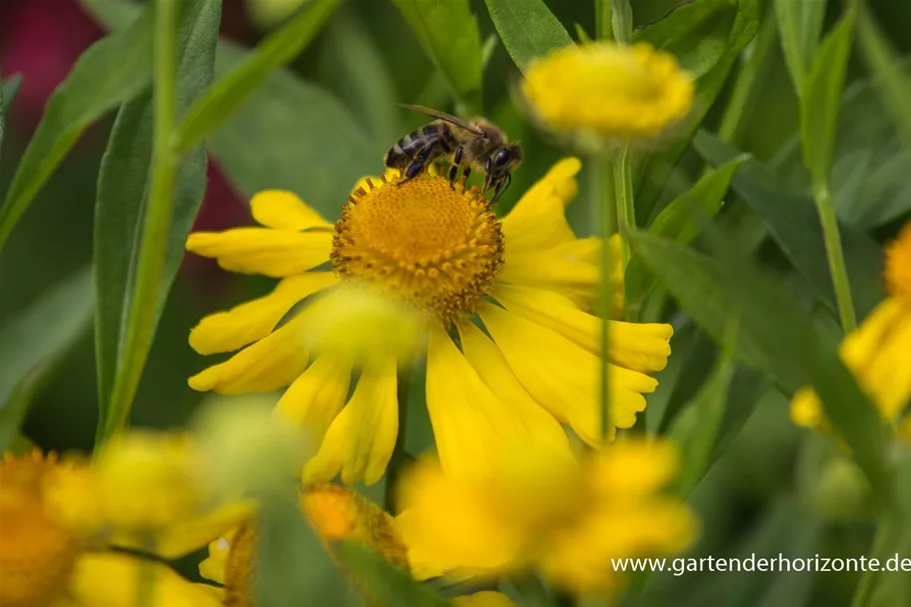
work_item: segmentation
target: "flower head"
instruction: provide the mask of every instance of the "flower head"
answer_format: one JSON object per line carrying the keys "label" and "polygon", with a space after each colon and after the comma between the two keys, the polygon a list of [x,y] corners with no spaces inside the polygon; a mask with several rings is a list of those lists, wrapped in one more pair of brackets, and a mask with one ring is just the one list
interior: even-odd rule
{"label": "flower head", "polygon": [[540,570],[560,586],[580,591],[614,590],[620,584],[611,559],[675,554],[687,548],[696,535],[696,522],[681,500],[662,494],[661,489],[676,475],[677,453],[666,443],[621,441],[579,463],[551,459],[547,454],[523,453],[503,462],[493,477],[485,482],[447,477],[435,462],[423,461],[407,473],[400,486],[400,499],[404,509],[395,523],[409,550],[409,558],[418,577],[428,577],[456,570],[477,575],[494,575],[532,567]]}
{"label": "flower head", "polygon": [[602,42],[562,48],[532,62],[526,71],[521,90],[534,115],[550,130],[576,133],[584,137],[600,139],[639,139],[655,136],[683,119],[691,109],[694,93],[693,79],[680,69],[676,60],[672,55],[643,44],[626,47],[612,43]]}
{"label": "flower head", "polygon": [[[911,438],[911,420],[905,415],[908,401],[911,396],[911,357],[907,357],[908,345],[911,340],[911,222],[905,227],[897,240],[887,247],[884,276],[889,296],[874,309],[855,331],[845,337],[839,349],[840,356],[883,419],[890,423],[900,437]],[[791,418],[797,425],[830,430],[818,395],[810,387],[804,387],[797,392],[791,402]]]}
{"label": "flower head", "polygon": [[[344,484],[374,483],[382,476],[395,444],[398,424],[397,387],[401,354],[389,351],[398,339],[364,333],[367,326],[408,327],[392,333],[418,331],[426,349],[426,399],[442,464],[449,473],[484,475],[499,458],[518,446],[540,444],[569,457],[565,424],[590,445],[601,445],[598,378],[605,367],[611,375],[610,440],[617,428],[630,428],[658,383],[649,375],[666,365],[672,328],[668,325],[612,322],[610,352],[602,358],[599,338],[602,319],[591,313],[598,280],[598,238],[577,239],[566,221],[565,208],[575,195],[580,161],[571,157],[558,163],[526,193],[506,218],[495,217],[480,192],[430,171],[404,183],[397,171],[357,183],[334,228],[290,192],[262,192],[252,199],[253,217],[265,227],[191,234],[187,249],[216,259],[225,268],[282,278],[272,294],[203,319],[190,335],[190,345],[203,354],[243,349],[231,358],[190,378],[191,388],[230,394],[286,389],[276,407],[281,414],[308,429],[320,448],[304,469],[304,482],[330,480],[339,473]],[[381,305],[342,304],[348,288],[371,290],[396,302],[387,314]],[[360,348],[336,347],[360,339]],[[622,269],[612,267],[611,276],[622,278]],[[361,316],[340,323],[344,313]],[[403,309],[414,320],[401,322]],[[331,260],[332,272],[319,269]]]}

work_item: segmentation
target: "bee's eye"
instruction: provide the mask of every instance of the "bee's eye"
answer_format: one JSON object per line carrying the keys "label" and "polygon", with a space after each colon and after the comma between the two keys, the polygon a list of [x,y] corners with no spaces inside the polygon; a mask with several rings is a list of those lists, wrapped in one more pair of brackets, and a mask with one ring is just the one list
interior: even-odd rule
{"label": "bee's eye", "polygon": [[500,148],[494,155],[493,161],[494,165],[498,166],[502,166],[506,164],[510,161],[512,157],[512,153],[509,149],[505,148]]}

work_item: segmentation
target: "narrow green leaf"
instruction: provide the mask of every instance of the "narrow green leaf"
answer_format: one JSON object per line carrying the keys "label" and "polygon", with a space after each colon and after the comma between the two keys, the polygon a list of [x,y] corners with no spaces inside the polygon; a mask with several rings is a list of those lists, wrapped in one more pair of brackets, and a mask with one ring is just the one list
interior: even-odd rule
{"label": "narrow green leaf", "polygon": [[689,145],[701,123],[719,95],[729,74],[741,52],[753,38],[759,26],[759,0],[737,0],[737,10],[724,51],[715,64],[709,71],[697,79],[693,110],[687,122],[687,130],[680,134],[675,143],[665,153],[652,155],[648,161],[642,163],[635,176],[637,199],[637,215],[641,223],[645,223],[651,215],[654,205],[666,183],[670,174]]}
{"label": "narrow green leaf", "polygon": [[825,14],[826,1],[817,1],[774,0],[775,10],[783,53],[788,70],[798,94],[802,94],[803,87],[820,37]]}
{"label": "narrow green leaf", "polygon": [[722,57],[728,44],[738,7],[737,0],[701,0],[697,2],[687,2],[679,4],[661,19],[635,31],[632,38],[633,42],[646,42],[658,49],[664,50],[674,55],[680,63],[682,68],[691,73],[694,78],[699,78],[711,70]]}
{"label": "narrow green leaf", "polygon": [[[285,70],[278,70],[270,74],[246,104],[220,129],[214,133],[209,146],[219,164],[239,191],[248,197],[264,189],[286,189],[296,193],[331,220],[335,219],[356,181],[364,175],[375,174],[382,170],[382,156],[390,142],[379,144],[359,127],[353,118],[332,95],[316,85],[304,82]],[[216,74],[225,73],[244,60],[245,52],[238,47],[224,42],[219,45]],[[248,153],[255,148],[256,154]]]}
{"label": "narrow green leaf", "polygon": [[31,397],[53,367],[90,325],[92,316],[93,294],[91,268],[85,268],[48,291],[20,314],[7,320],[0,328],[0,352],[5,353],[0,359],[0,452],[6,449],[17,434]]}
{"label": "narrow green leaf", "polygon": [[[809,195],[796,193],[783,186],[771,171],[755,160],[747,160],[732,179],[733,188],[742,196],[745,203],[768,224],[771,234],[798,271],[809,281],[820,298],[831,310],[835,310],[834,295],[817,211]],[[854,301],[859,317],[865,316],[884,296],[879,269],[882,265],[880,247],[865,234],[842,225],[840,230]],[[738,150],[702,130],[694,140],[694,147],[699,154],[712,164],[724,163],[740,154]]]}
{"label": "narrow green leaf", "polygon": [[[94,231],[94,260],[96,293],[95,340],[96,361],[101,419],[105,420],[124,336],[122,332],[135,285],[137,254],[143,232],[143,210],[148,192],[147,180],[152,153],[152,124],[153,112],[151,91],[122,105],[115,122],[102,162],[98,181]],[[192,101],[200,96],[213,79],[216,42],[221,13],[221,0],[202,0],[185,5],[178,29],[177,112],[184,112]],[[157,324],[182,259],[185,241],[195,217],[205,189],[206,155],[203,147],[198,147],[184,156],[177,175],[174,193],[174,207],[162,279],[158,285],[153,330]]]}
{"label": "narrow green leaf", "polygon": [[537,57],[545,55],[557,49],[573,44],[571,37],[563,26],[542,0],[485,0],[492,20],[510,56],[520,70],[524,70],[531,61]]}
{"label": "narrow green leaf", "polygon": [[320,55],[320,80],[336,91],[352,112],[363,120],[367,131],[375,141],[394,142],[406,132],[401,125],[401,113],[392,75],[379,50],[374,43],[365,25],[347,11],[341,11],[327,26],[322,47],[324,51]]}
{"label": "narrow green leaf", "polygon": [[854,10],[849,9],[834,29],[826,36],[814,57],[805,82],[802,86],[801,107],[801,134],[805,163],[811,174],[815,187],[827,187],[834,153],[837,120],[853,36]]}
{"label": "narrow green leaf", "polygon": [[[678,359],[668,358],[668,368],[656,376],[661,386],[665,390],[664,375],[669,368],[679,376],[673,386],[667,386],[671,391],[667,398],[667,403],[655,429],[656,434],[666,434],[674,421],[687,404],[692,401],[708,379],[717,359],[718,351],[714,341],[695,322],[687,322],[681,330],[675,329],[673,350]],[[649,409],[652,409],[653,402],[649,402]]]}
{"label": "narrow green leaf", "polygon": [[4,104],[5,88],[5,84],[2,80],[2,74],[0,74],[0,152],[2,152],[2,145],[4,132],[5,118],[5,108]]}
{"label": "narrow green leaf", "polygon": [[480,113],[482,103],[482,63],[481,40],[476,16],[472,14],[469,0],[440,0],[432,2],[425,0],[392,0],[416,35],[425,51],[444,77],[456,98],[471,113]]}
{"label": "narrow green leaf", "polygon": [[310,0],[279,29],[270,35],[231,72],[223,76],[199,99],[195,101],[177,128],[172,138],[172,146],[179,151],[184,151],[192,147],[226,121],[262,83],[272,71],[289,63],[306,48],[339,5],[342,0]]}
{"label": "narrow green leaf", "polygon": [[0,249],[5,243],[17,221],[86,127],[112,108],[139,93],[151,80],[151,20],[147,15],[123,32],[110,35],[96,43],[80,56],[67,78],[56,90],[49,100],[44,114],[17,168],[0,212]]}
{"label": "narrow green leaf", "polygon": [[343,563],[362,580],[364,584],[376,598],[378,603],[387,607],[445,607],[451,604],[411,578],[409,574],[395,567],[363,546],[353,543],[340,543],[334,547]]}
{"label": "narrow green leaf", "polygon": [[878,415],[841,361],[832,336],[815,323],[807,321],[807,315],[751,263],[717,235],[712,239],[721,256],[714,259],[694,252],[670,240],[639,232],[630,237],[636,251],[656,274],[660,276],[671,293],[688,313],[719,341],[725,340],[726,320],[734,314],[740,319],[737,346],[738,357],[759,365],[789,394],[798,386],[812,385],[820,396],[829,420],[851,448],[854,456],[876,492],[885,499],[889,494],[890,472],[883,457],[883,431]]}
{"label": "narrow green leaf", "polygon": [[8,112],[18,93],[22,82],[22,78],[21,74],[14,74],[14,75],[4,80],[0,84],[0,89],[2,89],[2,94],[4,106],[4,112]]}
{"label": "narrow green leaf", "polygon": [[694,399],[692,414],[697,423],[688,425],[677,425],[671,428],[670,437],[680,445],[685,456],[677,486],[681,495],[687,496],[709,470],[726,408],[728,397],[735,368],[733,354],[736,347],[736,335],[739,330],[739,321],[736,317],[729,319],[721,354],[708,380]]}
{"label": "narrow green leaf", "polygon": [[858,2],[858,41],[870,71],[875,75],[877,87],[881,94],[886,105],[902,132],[905,146],[911,146],[911,78],[900,67],[901,62],[864,2]]}
{"label": "narrow green leaf", "polygon": [[579,42],[584,44],[591,43],[592,39],[585,30],[583,26],[579,23],[575,23],[574,26]]}

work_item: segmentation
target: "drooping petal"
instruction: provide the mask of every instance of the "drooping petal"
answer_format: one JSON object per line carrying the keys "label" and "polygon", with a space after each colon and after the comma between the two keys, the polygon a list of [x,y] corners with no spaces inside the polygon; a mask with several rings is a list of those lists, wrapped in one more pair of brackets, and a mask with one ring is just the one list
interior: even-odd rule
{"label": "drooping petal", "polygon": [[263,226],[279,230],[297,231],[319,228],[328,230],[333,227],[331,223],[327,222],[317,211],[305,203],[294,193],[282,190],[267,190],[255,194],[251,200],[251,209],[254,219]]}
{"label": "drooping petal", "polygon": [[559,439],[563,440],[563,452],[568,455],[568,446],[558,423],[542,409],[531,403],[515,400],[508,403],[499,399],[481,379],[441,326],[437,325],[430,332],[427,366],[426,398],[440,460],[446,474],[459,477],[489,477],[508,452],[527,446],[531,442],[544,441],[559,448]]}
{"label": "drooping petal", "polygon": [[200,391],[211,390],[221,394],[229,395],[234,394],[271,392],[290,385],[305,370],[309,355],[302,338],[303,324],[302,317],[298,315],[288,323],[264,338],[240,351],[225,362],[211,367],[192,377],[187,381],[192,389]]}
{"label": "drooping petal", "polygon": [[233,351],[267,336],[290,309],[301,300],[339,282],[332,272],[308,272],[282,279],[273,292],[263,297],[244,303],[224,312],[220,312],[204,317],[201,321],[190,333],[190,346],[200,354],[209,354]]}
{"label": "drooping petal", "polygon": [[[562,422],[568,424],[587,444],[600,445],[600,400],[598,387],[601,364],[600,358],[552,330],[491,304],[484,304],[479,313],[490,334],[512,370],[532,397]],[[616,428],[630,428],[635,422],[636,413],[644,410],[646,404],[644,394],[655,391],[658,381],[639,372],[608,364],[611,415],[607,438],[613,439]]]}
{"label": "drooping petal", "polygon": [[[596,355],[600,352],[601,327],[602,319],[581,310],[568,298],[556,292],[528,287],[500,285],[495,292],[495,297],[508,310],[521,314],[539,324],[554,330]],[[669,341],[674,332],[672,326],[664,323],[630,323],[610,320],[609,336],[610,340],[610,361],[625,368],[646,373],[659,371],[665,368],[671,351]]]}
{"label": "drooping petal", "polygon": [[327,355],[320,355],[310,366],[283,394],[277,405],[277,411],[306,430],[317,445],[321,442],[330,425],[344,406],[349,391],[352,369],[352,362]]}
{"label": "drooping petal", "polygon": [[569,157],[562,160],[553,166],[545,176],[529,189],[502,222],[502,228],[508,244],[510,255],[526,252],[542,250],[563,242],[576,239],[565,217],[565,207],[575,196],[578,189],[576,175],[581,168],[581,162],[576,158]]}
{"label": "drooping petal", "polygon": [[398,424],[396,385],[396,362],[394,358],[366,366],[363,370],[352,398],[330,425],[317,455],[306,464],[303,477],[305,481],[330,480],[340,472],[343,484],[352,485],[362,480],[367,486],[376,483],[382,476],[390,458],[396,441]]}
{"label": "drooping petal", "polygon": [[95,607],[133,607],[136,603],[141,566],[146,570],[151,590],[148,603],[151,607],[221,607],[222,603],[215,595],[184,579],[168,566],[154,561],[144,561],[124,554],[104,553],[88,553],[81,556],[77,561],[71,584],[70,591],[77,604]]}
{"label": "drooping petal", "polygon": [[227,270],[242,273],[261,274],[273,277],[283,277],[298,274],[316,267],[328,261],[332,243],[332,234],[327,231],[297,232],[264,228],[235,228],[220,233],[200,232],[190,234],[186,246],[187,250],[202,256],[216,259],[221,267]]}

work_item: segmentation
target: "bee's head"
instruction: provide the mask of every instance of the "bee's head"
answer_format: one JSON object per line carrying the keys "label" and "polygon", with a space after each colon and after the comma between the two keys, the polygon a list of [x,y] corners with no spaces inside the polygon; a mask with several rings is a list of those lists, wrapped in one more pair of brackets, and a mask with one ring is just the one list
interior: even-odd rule
{"label": "bee's head", "polygon": [[494,178],[501,177],[511,172],[520,165],[523,159],[522,149],[518,142],[511,142],[495,150],[491,155],[489,160],[490,166],[489,172]]}

